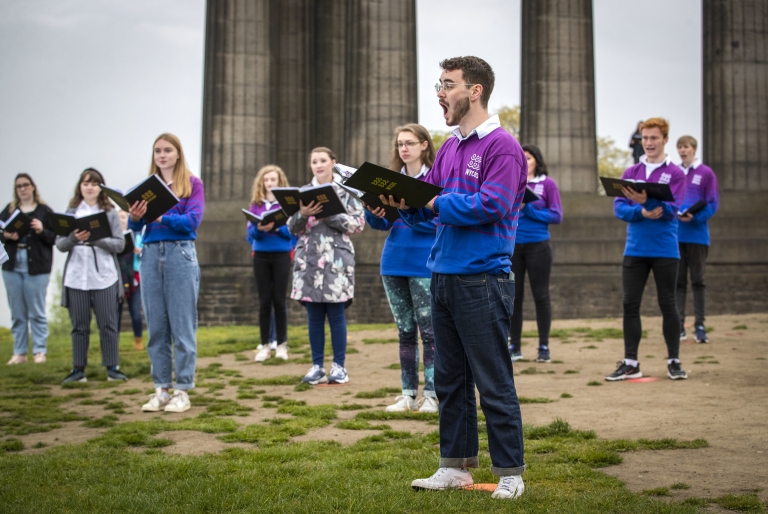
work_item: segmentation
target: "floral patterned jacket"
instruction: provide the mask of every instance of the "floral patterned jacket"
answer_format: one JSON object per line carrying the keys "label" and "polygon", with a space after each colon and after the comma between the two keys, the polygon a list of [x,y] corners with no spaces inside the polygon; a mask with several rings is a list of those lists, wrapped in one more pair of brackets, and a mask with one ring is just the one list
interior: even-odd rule
{"label": "floral patterned jacket", "polygon": [[298,242],[295,248],[293,283],[291,298],[304,302],[333,303],[345,303],[354,297],[354,281],[355,251],[349,235],[362,232],[365,222],[364,211],[362,203],[340,187],[336,186],[335,190],[344,204],[348,214],[339,214],[317,220],[314,216],[306,218],[298,212],[289,218],[288,225],[289,231],[299,237]]}

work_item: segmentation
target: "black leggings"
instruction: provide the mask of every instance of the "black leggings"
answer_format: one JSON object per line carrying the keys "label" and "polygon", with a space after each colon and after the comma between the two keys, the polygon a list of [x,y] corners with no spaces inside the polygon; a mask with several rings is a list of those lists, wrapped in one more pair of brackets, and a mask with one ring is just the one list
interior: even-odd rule
{"label": "black leggings", "polygon": [[262,345],[268,345],[270,341],[270,322],[272,310],[274,309],[275,321],[278,343],[287,342],[287,295],[292,267],[290,252],[253,252],[253,263],[254,273],[260,305],[259,310],[259,322]]}
{"label": "black leggings", "polygon": [[515,288],[514,309],[510,324],[509,341],[510,351],[520,351],[521,337],[523,322],[524,279],[527,270],[534,299],[540,347],[547,347],[548,343],[552,319],[552,315],[549,288],[553,257],[550,241],[516,244],[512,260],[512,270],[515,276]]}
{"label": "black leggings", "polygon": [[644,289],[650,272],[652,269],[657,290],[658,303],[662,313],[663,323],[662,328],[670,359],[679,357],[680,333],[680,321],[676,305],[676,286],[678,267],[678,259],[666,258],[653,258],[625,256],[623,261],[622,278],[624,295],[623,302],[624,317],[623,322],[625,353],[625,358],[634,360],[638,360],[638,349],[642,333],[642,327],[640,315],[640,307]]}

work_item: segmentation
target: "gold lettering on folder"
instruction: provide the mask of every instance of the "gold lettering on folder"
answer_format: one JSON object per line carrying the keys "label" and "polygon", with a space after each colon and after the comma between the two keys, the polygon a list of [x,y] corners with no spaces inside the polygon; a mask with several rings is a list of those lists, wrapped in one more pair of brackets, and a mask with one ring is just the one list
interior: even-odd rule
{"label": "gold lettering on folder", "polygon": [[158,197],[155,194],[152,190],[149,190],[142,194],[142,199],[148,203],[149,203]]}

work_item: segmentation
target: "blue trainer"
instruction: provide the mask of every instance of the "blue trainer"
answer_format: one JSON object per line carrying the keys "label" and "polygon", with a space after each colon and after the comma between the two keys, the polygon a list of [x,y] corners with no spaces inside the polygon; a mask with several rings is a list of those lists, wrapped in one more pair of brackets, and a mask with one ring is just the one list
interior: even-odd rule
{"label": "blue trainer", "polygon": [[704,325],[695,325],[695,331],[694,338],[697,343],[707,343],[709,342]]}
{"label": "blue trainer", "polygon": [[307,373],[302,380],[302,382],[311,384],[312,385],[316,385],[320,383],[327,383],[328,379],[325,372],[325,369],[317,365],[313,365]]}

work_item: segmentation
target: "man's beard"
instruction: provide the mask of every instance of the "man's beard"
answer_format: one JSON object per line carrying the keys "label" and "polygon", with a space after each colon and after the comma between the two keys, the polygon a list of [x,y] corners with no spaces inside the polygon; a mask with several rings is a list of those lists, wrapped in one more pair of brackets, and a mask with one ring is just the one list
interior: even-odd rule
{"label": "man's beard", "polygon": [[453,115],[445,121],[448,126],[454,126],[458,125],[461,121],[468,113],[470,109],[470,103],[469,98],[465,97],[457,102],[455,106]]}

